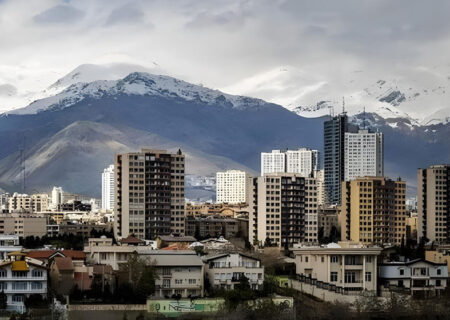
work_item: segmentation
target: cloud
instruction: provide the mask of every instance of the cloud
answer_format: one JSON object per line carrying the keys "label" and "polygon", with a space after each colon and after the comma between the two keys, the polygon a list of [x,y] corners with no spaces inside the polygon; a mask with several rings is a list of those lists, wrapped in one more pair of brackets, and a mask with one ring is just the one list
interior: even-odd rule
{"label": "cloud", "polygon": [[144,12],[132,3],[113,9],[106,21],[106,25],[108,26],[120,24],[134,24],[142,22],[144,18]]}
{"label": "cloud", "polygon": [[16,94],[17,92],[17,90],[13,85],[9,84],[0,84],[0,96],[12,96]]}
{"label": "cloud", "polygon": [[73,7],[69,5],[57,5],[38,14],[33,18],[34,23],[45,24],[73,23],[81,20],[84,16],[84,12]]}

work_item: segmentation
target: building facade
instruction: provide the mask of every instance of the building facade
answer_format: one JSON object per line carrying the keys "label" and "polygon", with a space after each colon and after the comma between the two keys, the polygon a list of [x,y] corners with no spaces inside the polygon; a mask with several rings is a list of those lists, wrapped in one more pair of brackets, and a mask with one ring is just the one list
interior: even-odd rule
{"label": "building facade", "polygon": [[345,133],[349,130],[347,114],[343,113],[330,119],[330,120],[324,122],[324,177],[327,201],[331,204],[340,204],[341,198],[341,184],[344,179],[344,163],[345,141]]}
{"label": "building facade", "polygon": [[346,132],[344,144],[345,148],[344,155],[344,177],[345,181],[349,181],[358,177],[369,176],[384,176],[384,139],[382,133],[372,133],[367,130],[360,130],[356,133]]}
{"label": "building facade", "polygon": [[251,241],[255,244],[262,245],[275,245],[281,247],[289,247],[296,243],[305,242],[317,242],[317,187],[315,178],[306,178],[299,175],[286,173],[278,173],[276,174],[268,174],[255,180],[253,186],[253,195],[249,198],[253,199],[253,204],[249,204],[249,236]]}
{"label": "building facade", "polygon": [[417,231],[418,241],[422,238],[426,238],[430,241],[434,241],[441,244],[450,242],[450,165],[435,165],[425,169],[419,169],[417,179],[418,233]]}
{"label": "building facade", "polygon": [[220,288],[228,290],[233,290],[236,284],[240,283],[241,278],[245,276],[249,280],[249,284],[252,290],[257,290],[262,289],[264,278],[264,268],[261,264],[260,260],[256,258],[239,253],[229,253],[205,258],[204,260],[206,264],[205,269],[205,273],[212,287],[218,289]]}
{"label": "building facade", "polygon": [[33,236],[37,236],[41,237],[47,233],[47,218],[41,215],[35,214],[9,213],[11,214],[0,214],[0,234],[4,234],[15,235],[22,237]]}
{"label": "building facade", "polygon": [[334,286],[337,292],[362,291],[367,291],[376,292],[377,288],[377,258],[381,251],[381,248],[373,247],[368,248],[356,243],[340,242],[339,244],[331,243],[322,247],[303,247],[292,250],[295,258],[296,272],[301,280],[309,279],[313,279],[329,286]]}
{"label": "building facade", "polygon": [[116,238],[122,238],[132,234],[141,239],[152,239],[159,235],[174,233],[184,234],[185,230],[184,203],[184,156],[180,150],[175,154],[162,150],[142,149],[141,152],[118,154],[115,158],[115,203],[114,210],[115,216],[114,231]]}
{"label": "building facade", "polygon": [[114,178],[114,166],[113,164],[106,168],[105,168],[102,174],[102,209],[110,211],[114,209],[114,201],[115,203],[114,196],[115,192],[114,189],[115,185]]}
{"label": "building facade", "polygon": [[0,262],[0,289],[7,295],[7,309],[16,311],[21,313],[25,312],[25,299],[33,294],[39,294],[45,299],[47,295],[47,269],[35,261],[24,257],[24,255],[19,252],[16,256],[9,256],[7,261]]}
{"label": "building facade", "polygon": [[27,212],[31,213],[47,211],[49,206],[49,198],[47,194],[35,194],[31,195],[14,193],[12,197],[9,198],[9,205],[8,209],[10,213],[16,212],[20,213],[23,212]]}
{"label": "building facade", "polygon": [[304,177],[311,177],[315,176],[315,172],[320,169],[320,156],[319,151],[306,148],[300,148],[296,150],[274,150],[270,153],[261,153],[261,176],[270,173],[278,173],[282,172],[299,174]]}
{"label": "building facade", "polygon": [[438,295],[446,289],[447,285],[448,271],[446,263],[436,263],[419,259],[415,260],[402,262],[388,262],[384,263],[379,266],[379,275],[380,289],[381,293],[388,291],[401,291],[406,292],[412,295],[419,295],[426,297],[432,295]]}
{"label": "building facade", "polygon": [[248,185],[251,181],[251,177],[245,171],[235,170],[230,170],[223,172],[217,172],[216,177],[216,203],[227,203],[232,204],[247,203],[247,193]]}
{"label": "building facade", "polygon": [[341,227],[341,239],[359,242],[366,244],[400,244],[406,240],[406,182],[399,180],[395,181],[382,177],[363,177],[347,182],[343,182],[342,193],[342,202],[339,220]]}

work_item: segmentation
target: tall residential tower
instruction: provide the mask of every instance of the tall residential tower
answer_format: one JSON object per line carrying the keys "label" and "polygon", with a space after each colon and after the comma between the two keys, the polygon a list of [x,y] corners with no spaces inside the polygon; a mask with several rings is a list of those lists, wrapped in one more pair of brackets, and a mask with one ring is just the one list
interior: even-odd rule
{"label": "tall residential tower", "polygon": [[180,149],[176,154],[162,150],[142,149],[141,152],[118,154],[115,158],[115,205],[114,209],[115,217],[114,231],[116,238],[124,238],[132,234],[141,239],[153,239],[158,235],[167,235],[173,233],[184,234],[185,230],[184,201],[184,164],[185,158]]}
{"label": "tall residential tower", "polygon": [[102,209],[105,210],[113,210],[114,208],[114,165],[110,165],[109,167],[105,168],[102,174]]}

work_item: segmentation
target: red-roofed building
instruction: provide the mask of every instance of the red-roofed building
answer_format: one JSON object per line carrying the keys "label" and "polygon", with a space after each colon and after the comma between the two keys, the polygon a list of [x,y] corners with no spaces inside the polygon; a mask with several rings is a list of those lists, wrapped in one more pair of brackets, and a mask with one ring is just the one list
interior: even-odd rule
{"label": "red-roofed building", "polygon": [[39,260],[44,262],[48,266],[50,265],[54,258],[59,257],[66,258],[71,258],[74,265],[84,265],[85,260],[87,255],[82,251],[72,250],[36,250],[28,252],[27,257]]}

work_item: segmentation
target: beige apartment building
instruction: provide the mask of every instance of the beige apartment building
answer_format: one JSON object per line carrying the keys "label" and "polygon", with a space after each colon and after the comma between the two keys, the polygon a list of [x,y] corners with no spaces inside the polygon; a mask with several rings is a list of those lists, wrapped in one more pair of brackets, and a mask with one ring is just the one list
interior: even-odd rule
{"label": "beige apartment building", "polygon": [[40,236],[46,235],[47,231],[47,217],[35,214],[29,214],[11,213],[9,214],[0,214],[0,234],[14,234],[22,237],[33,236]]}
{"label": "beige apartment building", "polygon": [[406,241],[406,182],[399,180],[395,181],[382,177],[362,177],[354,180],[342,183],[342,203],[339,221],[341,228],[341,239],[354,241],[366,244],[401,244],[402,240]]}
{"label": "beige apartment building", "polygon": [[339,214],[340,210],[340,206],[333,205],[331,206],[319,206],[318,213],[318,230],[323,232],[323,237],[330,237],[334,228],[336,232],[339,226],[338,221]]}
{"label": "beige apartment building", "polygon": [[8,208],[9,212],[43,212],[48,210],[49,206],[49,198],[48,194],[35,194],[31,195],[14,193],[9,199]]}
{"label": "beige apartment building", "polygon": [[114,234],[116,238],[125,238],[132,234],[141,239],[153,239],[158,235],[166,235],[171,233],[184,234],[185,230],[184,195],[184,178],[185,168],[184,164],[185,158],[180,149],[176,154],[162,150],[142,149],[141,152],[118,154],[115,158],[115,204],[114,208],[115,220]]}
{"label": "beige apartment building", "polygon": [[296,272],[300,281],[308,281],[312,279],[316,280],[329,287],[333,286],[335,292],[364,291],[376,292],[377,288],[377,258],[382,249],[377,247],[368,247],[352,242],[339,242],[338,244],[333,243],[320,247],[302,247],[291,250],[295,256]]}
{"label": "beige apartment building", "polygon": [[248,208],[249,214],[249,232],[250,242],[259,245],[274,245],[280,247],[288,248],[297,243],[308,242],[312,243],[317,242],[318,231],[317,212],[318,208],[317,199],[317,187],[315,178],[307,178],[298,174],[282,173],[270,173],[258,178],[254,180],[252,188],[253,192],[248,199],[253,199]]}
{"label": "beige apartment building", "polygon": [[441,244],[450,242],[450,230],[449,226],[450,220],[450,165],[433,165],[426,169],[419,169],[417,177],[417,195],[418,217],[418,242],[423,237]]}

